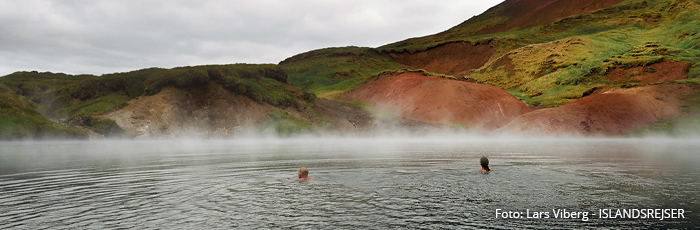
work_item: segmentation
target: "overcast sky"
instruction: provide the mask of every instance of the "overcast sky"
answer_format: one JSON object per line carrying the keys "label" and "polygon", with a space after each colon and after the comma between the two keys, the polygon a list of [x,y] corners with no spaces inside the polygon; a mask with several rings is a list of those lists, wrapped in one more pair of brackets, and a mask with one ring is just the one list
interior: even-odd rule
{"label": "overcast sky", "polygon": [[151,67],[170,68],[180,66],[238,63],[276,63],[296,54],[320,48],[344,46],[359,46],[376,47],[409,38],[439,33],[499,3],[503,0],[433,0],[416,1],[394,0],[283,0],[217,1],[181,1],[171,0],[155,1],[139,0],[135,1],[121,0],[106,1],[96,0],[74,1],[44,0],[0,0],[0,77],[16,71],[47,71],[74,74],[99,74],[128,71]]}

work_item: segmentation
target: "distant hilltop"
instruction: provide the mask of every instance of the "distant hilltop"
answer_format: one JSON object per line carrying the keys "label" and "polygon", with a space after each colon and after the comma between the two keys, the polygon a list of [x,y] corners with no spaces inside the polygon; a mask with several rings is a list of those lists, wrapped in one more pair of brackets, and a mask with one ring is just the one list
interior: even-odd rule
{"label": "distant hilltop", "polygon": [[404,40],[378,47],[338,47],[315,50],[296,55],[276,64],[255,65],[251,64],[209,65],[166,69],[154,68],[102,75],[70,75],[58,73],[18,72],[0,78],[0,139],[232,137],[250,135],[375,135],[391,131],[419,135],[430,132],[468,132],[482,135],[577,136],[696,135],[700,133],[700,42],[700,2],[687,0],[617,0],[613,1],[553,0],[507,0],[483,13],[438,34]]}

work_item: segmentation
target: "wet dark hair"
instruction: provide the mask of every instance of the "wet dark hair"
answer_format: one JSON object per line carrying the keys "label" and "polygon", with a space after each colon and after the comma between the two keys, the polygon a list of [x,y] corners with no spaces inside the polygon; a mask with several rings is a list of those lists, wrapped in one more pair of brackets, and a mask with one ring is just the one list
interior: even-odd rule
{"label": "wet dark hair", "polygon": [[487,170],[487,171],[491,171],[489,167],[488,168],[489,161],[486,157],[482,157],[480,160],[480,162],[481,166]]}

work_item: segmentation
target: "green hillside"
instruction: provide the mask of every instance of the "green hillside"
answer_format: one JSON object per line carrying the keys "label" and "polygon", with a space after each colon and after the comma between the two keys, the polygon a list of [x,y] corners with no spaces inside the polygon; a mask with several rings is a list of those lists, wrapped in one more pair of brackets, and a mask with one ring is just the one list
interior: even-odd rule
{"label": "green hillside", "polygon": [[279,63],[281,68],[288,73],[290,83],[297,87],[311,90],[321,97],[333,99],[339,94],[349,89],[355,88],[370,77],[379,73],[385,70],[396,70],[402,68],[389,59],[382,56],[374,49],[363,47],[342,47],[338,48],[329,48],[312,51],[293,56]]}
{"label": "green hillside", "polygon": [[37,111],[36,104],[30,101],[26,98],[19,95],[0,82],[0,139],[45,139],[50,138],[69,139],[83,139],[87,138],[87,134],[83,131],[67,127],[51,121],[44,117]]}
{"label": "green hillside", "polygon": [[[397,42],[374,48],[348,46],[315,50],[293,56],[275,65],[232,64],[179,67],[170,69],[154,68],[98,76],[90,75],[70,75],[59,73],[17,72],[0,78],[2,102],[0,109],[0,139],[49,136],[68,137],[85,137],[83,133],[48,120],[71,122],[105,135],[121,135],[120,129],[114,121],[96,119],[98,115],[124,108],[133,98],[157,94],[166,86],[185,88],[202,86],[213,82],[236,94],[244,95],[255,101],[281,107],[299,107],[298,97],[311,102],[316,96],[335,99],[343,92],[357,87],[371,77],[386,71],[420,71],[429,76],[439,76],[491,85],[506,90],[530,106],[544,108],[561,106],[586,95],[599,87],[626,87],[663,82],[669,79],[686,84],[700,84],[700,2],[688,0],[626,0],[614,5],[618,0],[604,4],[613,6],[561,18],[554,14],[536,14],[522,22],[523,30],[516,23],[523,15],[518,4],[531,4],[527,7],[539,8],[538,4],[546,2],[548,9],[568,2],[563,0],[529,1],[507,1],[442,33]],[[422,70],[420,62],[424,62],[429,55],[414,59],[410,56],[452,43],[468,43],[478,54],[483,53],[474,47],[488,46],[489,53],[484,53],[488,60],[483,66],[458,72],[461,76],[453,76],[445,71],[431,69],[432,73]],[[309,90],[294,92],[287,83]],[[402,64],[397,60],[410,60],[413,65]],[[589,4],[583,1],[576,4]]]}
{"label": "green hillside", "polygon": [[[230,64],[232,65],[212,65],[188,67],[179,67],[171,69],[151,68],[122,73],[107,74],[102,76],[86,75],[70,75],[59,73],[17,72],[0,78],[0,82],[20,92],[29,104],[17,107],[18,99],[8,100],[14,110],[3,110],[0,115],[7,116],[16,116],[22,114],[23,119],[46,119],[74,121],[81,126],[107,136],[121,136],[121,130],[114,121],[97,119],[96,115],[120,109],[127,105],[130,100],[139,96],[157,94],[163,87],[172,86],[185,88],[204,85],[211,81],[222,85],[229,91],[246,96],[260,103],[266,103],[276,106],[299,106],[294,94],[281,85],[287,82],[287,74],[275,65]],[[4,132],[17,133],[16,129],[32,129],[21,122],[22,120],[6,118],[5,128],[0,128]],[[315,96],[299,95],[311,101]],[[30,134],[22,130],[20,136]],[[22,108],[24,112],[16,112],[17,108]],[[35,112],[29,114],[27,108]]]}
{"label": "green hillside", "polygon": [[[559,106],[581,97],[586,91],[599,86],[624,87],[641,84],[631,79],[627,81],[613,81],[604,76],[615,68],[629,69],[636,67],[647,67],[665,60],[690,63],[688,78],[697,83],[700,70],[697,66],[700,60],[700,3],[696,1],[653,0],[655,1],[628,0],[614,6],[565,18],[550,24],[539,26],[524,30],[513,30],[500,33],[474,36],[462,29],[449,30],[440,34],[398,42],[377,48],[381,52],[421,52],[448,42],[465,41],[473,44],[488,41],[497,45],[497,51],[486,65],[463,77],[474,79],[478,82],[495,86],[510,92],[528,104],[543,107]],[[491,13],[478,16],[476,22],[491,23],[499,21],[498,11],[490,11]],[[643,71],[656,71],[650,68]],[[645,74],[641,72],[635,75]]]}
{"label": "green hillside", "polygon": [[[492,85],[508,91],[531,106],[546,107],[556,107],[580,98],[587,92],[599,86],[626,87],[648,83],[636,81],[634,77],[658,71],[654,64],[671,61],[688,63],[688,82],[697,82],[700,70],[697,66],[700,61],[700,25],[699,2],[687,0],[626,0],[614,6],[575,15],[547,24],[520,30],[516,27],[504,32],[489,34],[480,34],[491,28],[500,26],[510,19],[503,11],[505,2],[442,33],[401,41],[376,48],[347,47],[320,49],[297,55],[280,62],[280,66],[288,73],[290,83],[298,87],[307,88],[324,97],[332,98],[345,91],[356,87],[370,77],[384,70],[397,70],[407,67],[394,62],[395,54],[423,52],[442,45],[455,42],[467,42],[474,45],[491,44],[495,45],[495,52],[486,64],[465,76],[453,76],[458,79],[472,79],[479,83]],[[629,71],[625,79],[613,79],[605,75],[615,69],[629,70],[636,67],[643,67],[638,71]]]}

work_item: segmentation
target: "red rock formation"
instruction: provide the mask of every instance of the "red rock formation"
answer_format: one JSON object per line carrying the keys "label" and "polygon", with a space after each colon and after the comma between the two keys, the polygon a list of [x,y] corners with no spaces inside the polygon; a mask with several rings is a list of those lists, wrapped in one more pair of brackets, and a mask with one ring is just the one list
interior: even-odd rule
{"label": "red rock formation", "polygon": [[[435,47],[421,52],[417,52],[412,54],[407,52],[396,53],[396,58],[392,58],[395,62],[410,68],[417,68],[436,73],[452,75],[459,77],[466,75],[473,69],[481,68],[491,57],[495,50],[494,45],[490,43],[486,44],[475,45],[459,42],[461,43],[450,43]],[[390,57],[388,54],[386,57]]]}
{"label": "red rock formation", "polygon": [[619,68],[611,69],[603,76],[613,82],[626,82],[631,81],[643,83],[657,83],[672,80],[686,79],[691,65],[690,63],[669,60],[665,60],[643,67],[636,67],[627,69]]}
{"label": "red rock formation", "polygon": [[574,101],[561,107],[537,110],[526,114],[519,117],[496,132],[503,134],[556,136],[567,135],[593,135],[616,136],[624,135],[632,128],[649,124],[661,118],[667,118],[681,115],[682,98],[692,93],[697,93],[699,89],[694,89],[687,85],[676,83],[667,83],[663,84],[643,86],[625,89],[617,88],[610,88],[599,90],[600,94],[591,95]]}
{"label": "red rock formation", "polygon": [[368,81],[358,88],[344,94],[340,99],[347,101],[357,101],[375,106],[380,109],[394,113],[404,118],[435,124],[444,124],[450,122],[462,124],[483,131],[492,131],[506,124],[518,116],[530,111],[526,105],[510,94],[496,87],[447,79],[428,77],[418,73],[404,73],[399,75],[384,75]]}

